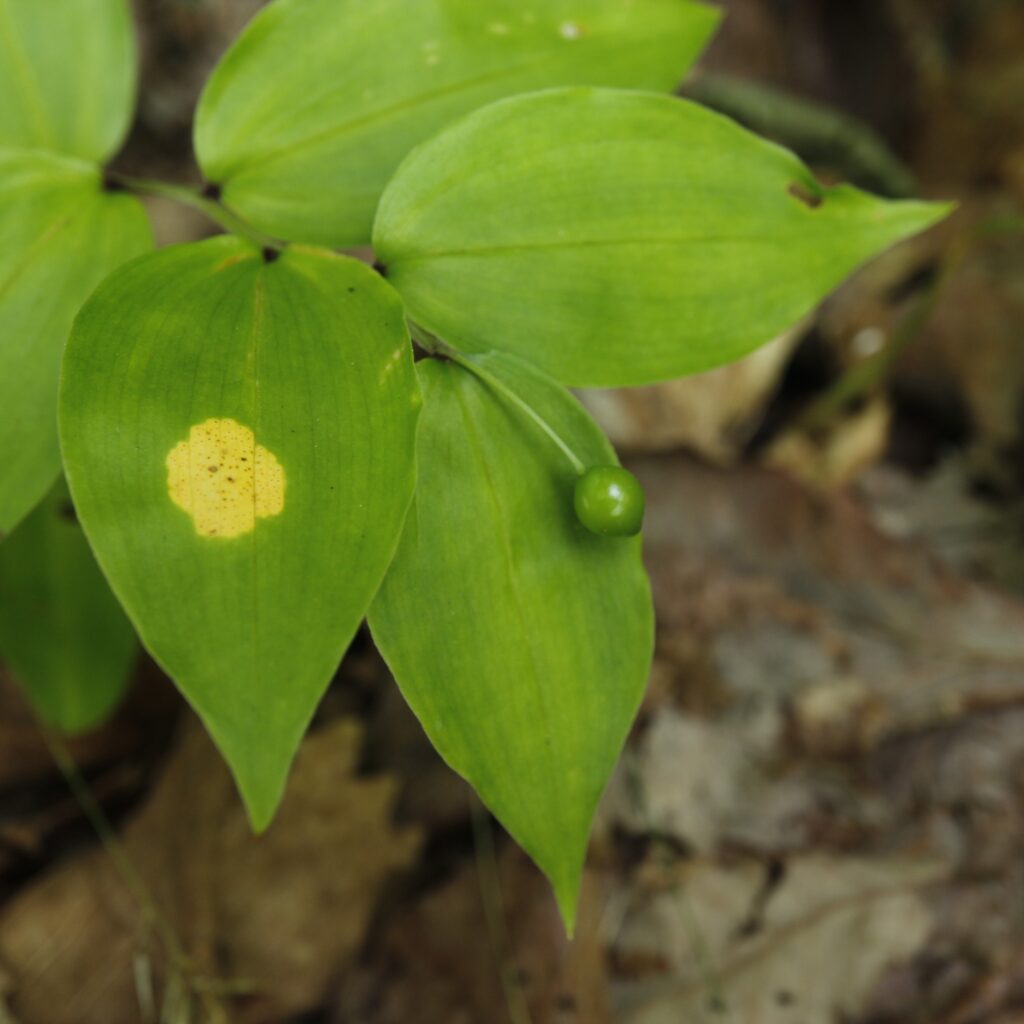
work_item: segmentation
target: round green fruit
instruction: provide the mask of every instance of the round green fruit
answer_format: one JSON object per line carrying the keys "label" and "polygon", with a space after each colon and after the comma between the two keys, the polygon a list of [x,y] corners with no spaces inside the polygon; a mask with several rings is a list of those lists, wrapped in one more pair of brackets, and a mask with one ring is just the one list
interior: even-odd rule
{"label": "round green fruit", "polygon": [[605,536],[632,536],[638,534],[642,527],[645,509],[645,497],[642,487],[634,475],[619,466],[598,466],[589,469],[578,480],[575,488],[574,503],[578,520],[591,532]]}

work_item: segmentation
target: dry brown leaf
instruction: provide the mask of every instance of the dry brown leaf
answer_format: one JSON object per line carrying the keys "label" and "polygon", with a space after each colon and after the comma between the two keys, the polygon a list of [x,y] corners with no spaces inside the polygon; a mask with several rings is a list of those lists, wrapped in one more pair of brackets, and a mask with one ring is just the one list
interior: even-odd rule
{"label": "dry brown leaf", "polygon": [[[420,841],[414,830],[393,828],[389,816],[397,785],[388,777],[362,779],[352,774],[362,738],[360,725],[341,719],[313,734],[301,749],[280,815],[265,836],[254,839],[224,764],[196,722],[191,722],[148,803],[124,832],[125,849],[202,977],[242,984],[249,992],[232,1007],[231,1021],[267,1024],[319,1004],[333,979],[359,947],[381,891],[394,872],[412,863]],[[12,975],[12,1007],[23,1024],[116,1024],[140,1019],[133,965],[142,964],[166,980],[166,962],[108,854],[99,849],[68,863],[23,890],[0,914],[0,960]]]}
{"label": "dry brown leaf", "polygon": [[891,415],[887,402],[877,398],[857,412],[837,421],[823,438],[814,438],[797,428],[783,434],[773,442],[763,456],[764,464],[788,472],[809,487],[826,490],[845,487],[882,459],[888,442],[891,425]]}
{"label": "dry brown leaf", "polygon": [[524,853],[506,841],[497,859],[498,886],[489,870],[484,871],[491,898],[501,902],[499,921],[488,924],[477,865],[469,860],[451,878],[393,917],[378,946],[366,958],[369,963],[342,980],[333,1020],[338,1024],[502,1024],[522,1021],[526,1012],[531,1024],[611,1024],[601,924],[606,899],[603,879],[591,873],[586,877],[575,941],[568,942],[546,881]]}
{"label": "dry brown leaf", "polygon": [[[872,713],[871,735],[877,740],[946,723],[970,711],[1024,702],[1024,605],[1003,592],[950,574],[924,547],[900,543],[880,533],[863,509],[842,495],[816,496],[781,475],[753,470],[724,473],[680,459],[633,463],[650,497],[646,533],[659,616],[662,657],[673,657],[673,636],[683,635],[708,650],[718,703],[749,722],[757,712],[786,711],[802,689],[844,679],[858,681],[868,702],[882,702]],[[681,674],[676,685],[682,697],[688,680]],[[848,705],[859,716],[866,702]]]}
{"label": "dry brown leaf", "polygon": [[[125,760],[143,760],[162,744],[173,725],[178,704],[169,683],[147,662],[143,662],[137,674],[141,684],[132,691],[114,718],[102,728],[74,740],[70,744],[79,763],[87,768]],[[0,663],[0,790],[23,785],[58,774],[34,716],[18,684]]]}
{"label": "dry brown leaf", "polygon": [[946,877],[944,865],[909,859],[845,859],[811,856],[790,861],[784,879],[752,919],[763,884],[763,872],[754,864],[728,870],[705,863],[680,873],[672,887],[652,895],[630,913],[614,947],[617,957],[652,962],[660,955],[666,966],[664,974],[620,984],[617,991],[620,1024],[801,1024],[833,1024],[859,1012],[887,968],[916,954],[927,938],[933,921],[921,891]]}
{"label": "dry brown leaf", "polygon": [[710,372],[645,388],[583,392],[581,398],[618,448],[624,451],[657,451],[687,449],[714,463],[726,465],[735,462],[760,423],[764,410],[777,388],[788,360],[806,326],[802,323],[740,361]]}

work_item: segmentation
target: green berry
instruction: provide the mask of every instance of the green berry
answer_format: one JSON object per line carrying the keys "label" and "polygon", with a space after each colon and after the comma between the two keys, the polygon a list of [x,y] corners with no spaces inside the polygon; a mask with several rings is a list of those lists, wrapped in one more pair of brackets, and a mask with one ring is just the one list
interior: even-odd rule
{"label": "green berry", "polygon": [[598,466],[589,469],[578,480],[575,488],[574,503],[578,519],[587,529],[596,534],[608,536],[633,536],[641,531],[645,510],[645,497],[642,487],[634,475],[619,466]]}

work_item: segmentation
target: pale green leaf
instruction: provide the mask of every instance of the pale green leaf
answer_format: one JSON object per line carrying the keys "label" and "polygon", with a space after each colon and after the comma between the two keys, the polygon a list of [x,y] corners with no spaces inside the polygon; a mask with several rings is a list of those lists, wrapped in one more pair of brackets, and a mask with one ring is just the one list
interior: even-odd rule
{"label": "pale green leaf", "polygon": [[652,94],[598,89],[563,89],[506,100],[472,114],[411,154],[382,198],[375,231],[376,253],[417,324],[464,351],[505,350],[525,356],[565,383],[582,386],[638,385],[705,370],[735,360],[790,328],[857,267],[891,245],[933,224],[948,213],[948,205],[880,200],[847,186],[822,188],[795,156],[696,104]]}
{"label": "pale green leaf", "polygon": [[123,696],[137,651],[134,631],[102,576],[78,523],[64,481],[57,483],[45,499],[0,548],[0,657],[8,664],[43,720],[69,735],[85,731],[103,722]]}
{"label": "pale green leaf", "polygon": [[118,149],[128,129],[134,106],[137,71],[136,44],[127,0],[0,0],[0,146],[18,146],[48,149],[102,163]]}
{"label": "pale green leaf", "polygon": [[410,149],[455,118],[496,99],[534,89],[575,83],[673,90],[719,23],[717,9],[687,0],[375,0],[277,0],[256,17],[213,74],[199,106],[195,145],[204,175],[222,188],[226,203],[266,232],[285,238],[338,246],[368,243],[376,204],[387,180]]}
{"label": "pale green leaf", "polygon": [[[452,767],[469,780],[495,815],[549,876],[568,926],[572,926],[589,832],[595,808],[619,754],[643,694],[652,652],[652,607],[638,539],[605,539],[589,533],[575,519],[572,496],[578,473],[562,451],[521,406],[456,363],[429,361],[419,364],[425,402],[419,437],[419,485],[399,551],[369,615],[375,641],[434,745]],[[586,465],[615,463],[614,452],[579,404],[557,384],[516,360],[499,355],[482,357],[479,364],[535,412]]]}
{"label": "pale green leaf", "polygon": [[203,243],[168,249],[135,262],[111,277],[82,310],[65,353],[61,401],[61,430],[66,469],[79,516],[102,567],[145,644],[198,711],[235,774],[255,828],[265,828],[275,811],[297,746],[394,553],[413,490],[415,428],[420,402],[401,305],[387,284],[363,264],[320,250],[291,248],[270,263],[247,241],[222,236]]}
{"label": "pale green leaf", "polygon": [[60,458],[57,431],[57,398],[60,357],[75,314],[99,282],[115,267],[152,246],[151,232],[142,205],[130,195],[103,191],[98,169],[73,159],[37,151],[0,150],[0,536],[8,532],[40,501],[59,474]]}

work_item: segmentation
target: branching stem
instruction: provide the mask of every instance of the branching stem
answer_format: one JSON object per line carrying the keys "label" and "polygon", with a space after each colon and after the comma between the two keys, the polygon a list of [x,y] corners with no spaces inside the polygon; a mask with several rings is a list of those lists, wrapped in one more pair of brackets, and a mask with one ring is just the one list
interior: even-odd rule
{"label": "branching stem", "polygon": [[119,187],[138,195],[146,195],[169,199],[198,211],[229,233],[245,238],[261,248],[279,251],[284,248],[285,243],[256,229],[246,221],[229,210],[220,202],[202,195],[195,187],[146,179],[139,179],[108,171],[107,180]]}
{"label": "branching stem", "polygon": [[532,421],[551,441],[568,461],[577,475],[581,476],[585,474],[588,467],[576,454],[570,446],[548,422],[530,405],[499,378],[486,369],[475,359],[462,353],[436,338],[423,338],[421,332],[417,332],[417,343],[432,353],[451,360],[468,371],[512,404]]}

